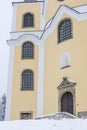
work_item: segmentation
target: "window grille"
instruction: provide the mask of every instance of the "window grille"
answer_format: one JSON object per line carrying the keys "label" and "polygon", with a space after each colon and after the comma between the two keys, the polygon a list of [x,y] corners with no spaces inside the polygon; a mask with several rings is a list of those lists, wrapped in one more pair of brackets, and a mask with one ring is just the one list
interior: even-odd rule
{"label": "window grille", "polygon": [[72,24],[70,19],[66,19],[64,20],[60,23],[60,24],[58,28],[59,37],[57,38],[59,38],[59,42],[62,42],[71,38],[72,38]]}
{"label": "window grille", "polygon": [[33,90],[33,72],[30,70],[25,70],[22,74],[22,90]]}
{"label": "window grille", "polygon": [[23,120],[32,119],[32,114],[33,116],[32,112],[29,113],[25,112],[23,113],[21,113],[21,119]]}
{"label": "window grille", "polygon": [[22,49],[22,59],[33,59],[34,57],[34,47],[33,43],[29,42],[27,42],[23,44]]}
{"label": "window grille", "polygon": [[23,17],[23,27],[34,27],[34,15],[30,13],[26,13]]}

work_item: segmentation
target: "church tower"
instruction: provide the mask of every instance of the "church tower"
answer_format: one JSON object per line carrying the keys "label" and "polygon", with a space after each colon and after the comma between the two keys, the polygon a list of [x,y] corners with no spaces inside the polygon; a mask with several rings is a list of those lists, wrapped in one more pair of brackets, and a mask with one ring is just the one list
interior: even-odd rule
{"label": "church tower", "polygon": [[59,112],[68,112],[74,115],[87,115],[87,106],[86,102],[87,92],[87,63],[86,59],[87,51],[87,35],[86,31],[87,23],[87,0],[79,0],[79,2],[76,0],[70,1],[72,0],[25,0],[21,2],[12,2],[13,8],[13,15],[12,24],[11,39],[7,41],[10,48],[8,79],[7,92],[6,117],[7,120],[28,119],[34,119],[46,115]]}
{"label": "church tower", "polygon": [[[9,40],[7,41],[10,48],[10,52],[9,71],[8,84],[8,88],[7,97],[8,95],[7,102],[7,107],[6,118],[9,119],[15,119],[28,118],[33,118],[37,117],[38,114],[42,114],[42,108],[41,101],[40,101],[42,97],[39,97],[40,90],[43,82],[42,78],[41,71],[40,69],[43,67],[43,63],[42,59],[43,57],[43,53],[42,42],[39,40],[43,32],[45,24],[44,15],[44,1],[30,0],[25,0],[22,2],[14,2],[12,3],[13,7],[13,18],[12,25],[11,40]],[[41,110],[38,110],[38,108],[41,109]]]}

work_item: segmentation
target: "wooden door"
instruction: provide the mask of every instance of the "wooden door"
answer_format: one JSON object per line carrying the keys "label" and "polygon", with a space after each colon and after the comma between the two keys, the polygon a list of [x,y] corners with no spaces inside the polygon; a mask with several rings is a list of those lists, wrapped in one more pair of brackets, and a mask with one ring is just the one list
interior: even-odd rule
{"label": "wooden door", "polygon": [[72,93],[68,92],[64,94],[61,99],[61,111],[63,112],[67,112],[73,114],[73,97]]}

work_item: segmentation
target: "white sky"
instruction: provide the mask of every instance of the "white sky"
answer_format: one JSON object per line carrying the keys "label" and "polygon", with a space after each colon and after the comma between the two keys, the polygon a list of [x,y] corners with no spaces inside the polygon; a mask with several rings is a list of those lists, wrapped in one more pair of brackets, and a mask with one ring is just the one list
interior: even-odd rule
{"label": "white sky", "polygon": [[6,94],[7,80],[8,66],[9,50],[9,46],[7,44],[6,40],[10,39],[10,35],[12,22],[12,10],[13,12],[12,4],[10,3],[17,1],[24,1],[22,0],[1,0],[0,7],[0,98],[5,92]]}

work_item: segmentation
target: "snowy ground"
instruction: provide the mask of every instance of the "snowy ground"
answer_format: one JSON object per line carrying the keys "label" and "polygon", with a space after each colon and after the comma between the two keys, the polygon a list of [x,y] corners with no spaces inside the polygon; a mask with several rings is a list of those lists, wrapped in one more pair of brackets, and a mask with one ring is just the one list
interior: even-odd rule
{"label": "snowy ground", "polygon": [[43,119],[41,120],[29,120],[13,121],[4,121],[0,122],[0,130],[87,130],[87,119],[70,119],[54,120]]}

